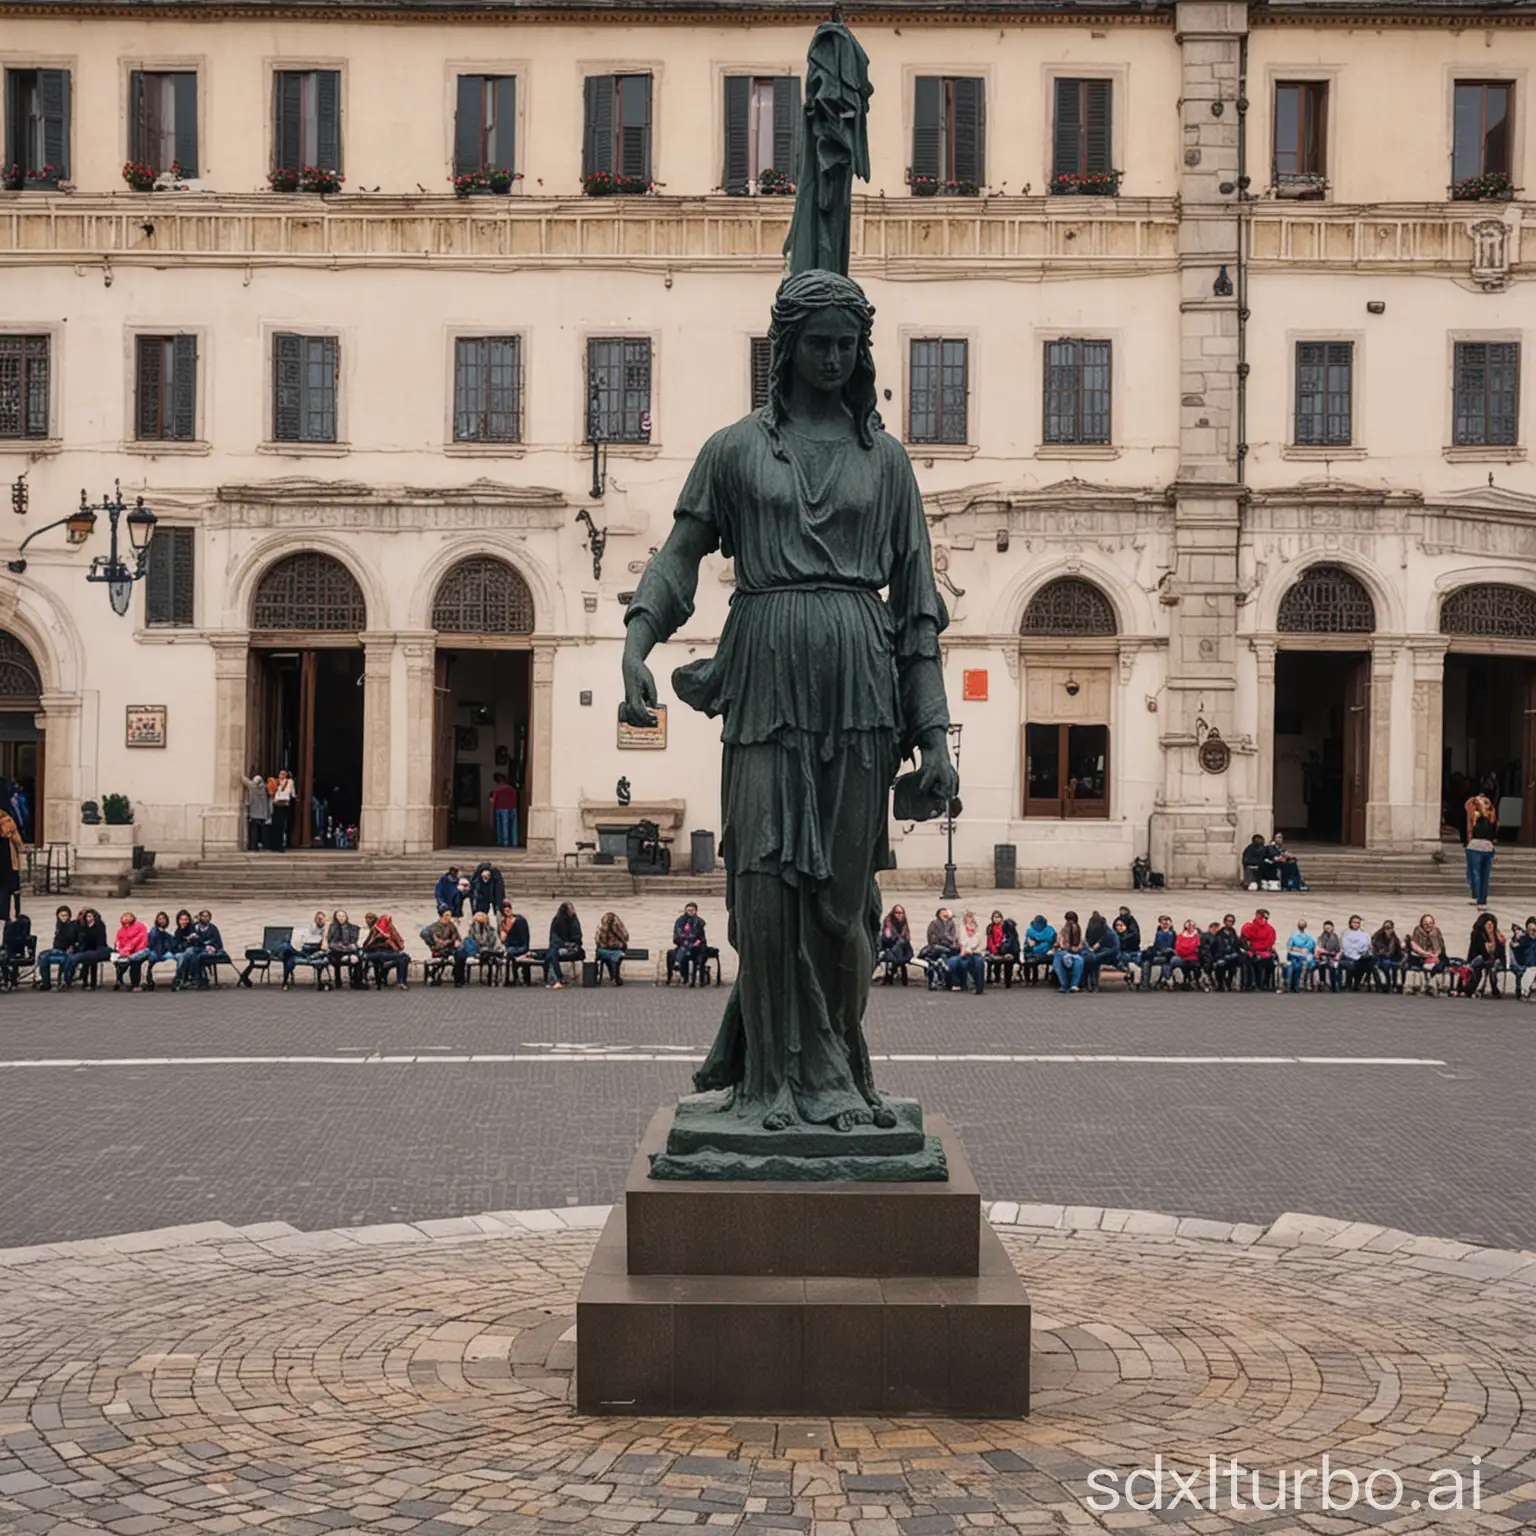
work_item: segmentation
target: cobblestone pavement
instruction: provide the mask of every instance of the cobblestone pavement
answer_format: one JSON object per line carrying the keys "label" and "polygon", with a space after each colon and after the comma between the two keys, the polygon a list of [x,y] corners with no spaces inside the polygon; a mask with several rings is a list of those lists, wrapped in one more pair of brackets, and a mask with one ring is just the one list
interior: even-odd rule
{"label": "cobblestone pavement", "polygon": [[[304,1228],[612,1201],[648,1117],[685,1087],[691,1062],[712,1040],[726,993],[632,986],[616,991],[437,990],[316,996],[306,988],[183,994],[0,995],[0,1060],[137,1061],[138,1065],[0,1067],[0,1245],[89,1237],[214,1218],[240,1223],[282,1219]],[[1506,1247],[1536,1246],[1536,1060],[1531,1050],[1536,1010],[1524,1004],[1370,997],[1185,997],[1167,994],[1060,997],[1042,988],[943,996],[915,988],[875,989],[868,1030],[881,1082],[947,1115],[963,1134],[983,1190],[1259,1223],[1296,1208]]]}
{"label": "cobblestone pavement", "polygon": [[[1263,1230],[1132,1212],[1003,1204],[990,1209],[1035,1301],[1034,1412],[1025,1422],[581,1419],[570,1406],[575,1293],[604,1211],[531,1212],[324,1232],[207,1226],[0,1254],[0,1530],[55,1535],[264,1532],[291,1536],[349,1529],[455,1536],[465,1531],[676,1536],[680,1529],[836,1536],[929,1536],[981,1529],[1041,1532],[1146,1528],[1189,1533],[1518,1532],[1536,1529],[1536,1253],[1504,1252],[1293,1214]],[[1084,1501],[1127,1492],[1126,1474],[1161,1457],[1188,1478],[1186,1494],[1165,1477],[1160,1512],[1091,1514]],[[1370,1482],[1378,1504],[1401,1492],[1398,1510],[1319,1513],[1323,1458]],[[1280,1469],[1315,1473],[1281,1512],[1232,1507],[1229,1457],[1241,1461],[1237,1499],[1274,1505]],[[1462,1478],[1463,1512],[1433,1513],[1428,1500],[1452,1496],[1451,1473]]]}

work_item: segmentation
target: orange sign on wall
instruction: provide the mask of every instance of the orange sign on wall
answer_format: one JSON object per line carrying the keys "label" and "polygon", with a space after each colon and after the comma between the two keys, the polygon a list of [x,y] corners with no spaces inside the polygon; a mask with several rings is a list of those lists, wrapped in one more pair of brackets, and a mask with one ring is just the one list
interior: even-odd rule
{"label": "orange sign on wall", "polygon": [[968,701],[986,702],[988,698],[988,673],[986,669],[972,670],[963,670],[963,700]]}

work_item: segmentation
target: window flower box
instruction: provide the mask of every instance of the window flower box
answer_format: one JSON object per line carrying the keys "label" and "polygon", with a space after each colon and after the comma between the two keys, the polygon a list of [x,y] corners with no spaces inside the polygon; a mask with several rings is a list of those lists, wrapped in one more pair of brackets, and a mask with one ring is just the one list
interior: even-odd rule
{"label": "window flower box", "polygon": [[608,172],[586,174],[581,178],[583,192],[590,197],[622,195],[646,195],[654,189],[654,182],[647,177],[621,175]]}
{"label": "window flower box", "polygon": [[762,171],[757,179],[757,191],[760,196],[793,196],[796,191],[796,185],[787,173],[773,168],[769,168]]}
{"label": "window flower box", "polygon": [[153,192],[156,188],[157,173],[146,163],[129,161],[123,167],[122,176],[129,189],[138,192]]}
{"label": "window flower box", "polygon": [[1275,197],[1290,200],[1318,200],[1324,197],[1327,187],[1326,176],[1309,173],[1275,173]]}
{"label": "window flower box", "polygon": [[515,173],[503,168],[496,168],[458,174],[450,178],[456,195],[463,197],[482,195],[507,195],[515,182],[522,179],[522,173]]}
{"label": "window flower box", "polygon": [[267,181],[270,190],[281,193],[290,193],[299,190],[300,174],[298,170],[286,168],[274,168],[267,174]]}
{"label": "window flower box", "polygon": [[341,174],[321,167],[305,166],[296,169],[284,167],[270,170],[267,177],[269,190],[282,193],[299,192],[325,195],[338,192],[342,189],[345,179]]}
{"label": "window flower box", "polygon": [[1116,196],[1119,191],[1119,172],[1063,173],[1052,178],[1048,184],[1048,194],[1055,196],[1073,195],[1086,196]]}
{"label": "window flower box", "polygon": [[59,186],[59,174],[52,165],[45,165],[39,168],[26,168],[14,163],[0,168],[0,186],[5,190],[50,190]]}
{"label": "window flower box", "polygon": [[965,179],[946,179],[923,175],[909,175],[908,182],[912,195],[921,197],[944,196],[979,196],[981,189],[977,182]]}
{"label": "window flower box", "polygon": [[1516,190],[1511,177],[1505,172],[1488,172],[1479,176],[1467,178],[1451,187],[1450,196],[1452,201],[1508,201],[1513,198]]}
{"label": "window flower box", "polygon": [[16,164],[0,165],[0,190],[12,191],[21,190],[25,183],[25,173],[23,168]]}

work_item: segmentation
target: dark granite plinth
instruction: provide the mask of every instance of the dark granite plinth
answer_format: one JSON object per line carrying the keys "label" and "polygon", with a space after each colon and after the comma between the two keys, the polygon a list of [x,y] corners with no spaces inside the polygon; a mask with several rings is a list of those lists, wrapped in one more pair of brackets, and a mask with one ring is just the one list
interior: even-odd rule
{"label": "dark granite plinth", "polygon": [[941,1117],[933,1117],[929,1127],[943,1147],[949,1177],[943,1182],[661,1181],[650,1178],[651,1158],[670,1142],[675,1111],[663,1108],[652,1119],[625,1183],[629,1273],[635,1275],[976,1276],[980,1193],[957,1138]]}
{"label": "dark granite plinth", "polygon": [[625,1269],[625,1212],[616,1208],[606,1226],[577,1301],[577,1407],[581,1413],[639,1415],[941,1415],[949,1417],[1017,1417],[1028,1412],[1031,1309],[1024,1287],[996,1236],[980,1217],[973,1232],[981,1273],[970,1278],[854,1278],[630,1275]]}
{"label": "dark granite plinth", "polygon": [[648,1177],[650,1157],[665,1146],[674,1111],[656,1114],[630,1170],[624,1202],[608,1219],[577,1301],[577,1405],[590,1414],[872,1415],[1018,1416],[1028,1412],[1031,1309],[1023,1284],[980,1210],[980,1195],[954,1132],[937,1116],[926,1129],[942,1143],[950,1173],[944,1184],[659,1182]]}

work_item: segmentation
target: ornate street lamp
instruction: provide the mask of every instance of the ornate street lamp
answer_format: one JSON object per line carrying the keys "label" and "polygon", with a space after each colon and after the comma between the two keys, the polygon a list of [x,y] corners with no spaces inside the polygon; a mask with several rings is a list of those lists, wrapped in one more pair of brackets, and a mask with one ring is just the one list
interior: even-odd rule
{"label": "ornate street lamp", "polygon": [[[952,900],[958,898],[953,843],[956,818],[961,814],[963,804],[957,795],[951,798],[946,808],[945,826],[947,842],[947,849],[944,886],[941,895],[942,899]],[[948,727],[948,734],[952,742],[952,758],[957,776],[959,771],[961,738],[964,724],[953,721]]]}
{"label": "ornate street lamp", "polygon": [[[86,576],[87,581],[107,584],[111,607],[120,616],[126,614],[131,601],[133,585],[147,576],[149,552],[157,520],[139,496],[126,518],[129,547],[133,557],[131,565],[119,552],[119,524],[126,509],[119,482],[115,482],[113,499],[102,496],[101,509],[109,515],[110,544],[108,553],[93,558]],[[69,545],[78,546],[89,540],[97,521],[97,509],[90,505],[82,488],[79,507],[68,516],[43,526],[24,539],[18,549],[18,557],[7,562],[7,569],[16,574],[24,574],[28,565],[23,553],[32,540],[51,529],[64,526]]]}

